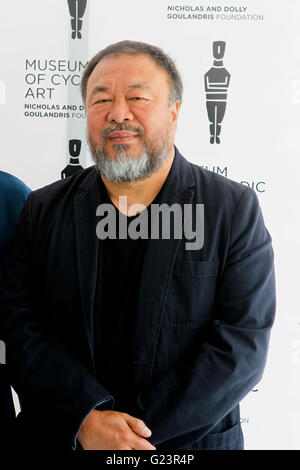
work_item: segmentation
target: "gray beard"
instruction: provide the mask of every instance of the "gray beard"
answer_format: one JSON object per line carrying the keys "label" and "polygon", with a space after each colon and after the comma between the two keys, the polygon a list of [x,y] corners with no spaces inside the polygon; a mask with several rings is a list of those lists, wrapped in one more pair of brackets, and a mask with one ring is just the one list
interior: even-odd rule
{"label": "gray beard", "polygon": [[111,158],[107,156],[103,147],[100,149],[94,146],[89,142],[90,148],[93,159],[101,174],[108,180],[114,182],[127,182],[140,180],[149,176],[157,171],[167,159],[168,154],[167,149],[167,142],[165,142],[161,149],[157,151],[153,150],[149,151],[145,145],[142,153],[136,157],[132,157],[126,150],[126,145],[120,144],[115,144],[114,148],[117,152],[116,158]]}

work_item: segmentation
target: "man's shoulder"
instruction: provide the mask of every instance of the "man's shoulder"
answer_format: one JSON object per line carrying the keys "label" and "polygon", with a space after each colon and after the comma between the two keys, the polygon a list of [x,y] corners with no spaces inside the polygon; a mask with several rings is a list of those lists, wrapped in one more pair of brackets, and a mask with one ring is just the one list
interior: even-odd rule
{"label": "man's shoulder", "polygon": [[27,196],[30,192],[31,191],[29,187],[27,187],[25,183],[15,176],[9,173],[2,171],[0,171],[0,183],[1,193],[7,196],[10,195],[14,197],[21,197],[26,198]]}
{"label": "man's shoulder", "polygon": [[237,202],[244,197],[252,199],[256,199],[256,193],[250,188],[221,174],[216,173],[200,166],[194,163],[190,162],[193,172],[195,180],[196,190],[200,197],[216,200],[221,204],[232,202],[232,203]]}
{"label": "man's shoulder", "polygon": [[79,171],[73,175],[68,177],[51,183],[33,191],[30,197],[37,202],[50,202],[54,199],[59,198],[66,196],[73,197],[81,188],[88,187],[89,183],[89,180],[93,179],[96,175],[96,170],[94,165]]}

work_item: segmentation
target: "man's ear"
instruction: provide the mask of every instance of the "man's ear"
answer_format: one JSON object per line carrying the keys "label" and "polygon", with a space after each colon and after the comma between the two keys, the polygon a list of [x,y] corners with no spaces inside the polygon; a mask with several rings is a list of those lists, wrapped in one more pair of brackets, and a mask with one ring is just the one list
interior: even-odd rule
{"label": "man's ear", "polygon": [[172,104],[170,109],[171,113],[172,122],[176,124],[178,119],[178,115],[180,107],[180,101],[177,101]]}

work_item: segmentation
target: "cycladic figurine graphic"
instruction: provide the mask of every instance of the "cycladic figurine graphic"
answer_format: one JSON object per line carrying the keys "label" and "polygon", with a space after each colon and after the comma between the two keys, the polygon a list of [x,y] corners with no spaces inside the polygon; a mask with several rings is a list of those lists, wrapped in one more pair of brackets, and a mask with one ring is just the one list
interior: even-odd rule
{"label": "cycladic figurine graphic", "polygon": [[227,95],[230,79],[230,75],[223,65],[223,59],[225,51],[225,41],[215,41],[213,44],[213,53],[214,61],[213,65],[210,69],[204,76],[205,81],[206,101],[208,116],[210,123],[210,144],[216,143],[219,145],[220,141],[221,123],[224,117],[226,107]]}
{"label": "cycladic figurine graphic", "polygon": [[81,31],[83,21],[82,20],[84,13],[86,8],[87,0],[68,0],[68,4],[71,17],[72,36],[72,40],[76,38],[80,39],[82,38]]}
{"label": "cycladic figurine graphic", "polygon": [[81,149],[81,140],[77,139],[70,139],[69,142],[69,148],[70,160],[68,165],[62,170],[61,174],[61,178],[63,179],[69,176],[71,176],[77,172],[83,169],[83,168],[80,164],[79,157]]}

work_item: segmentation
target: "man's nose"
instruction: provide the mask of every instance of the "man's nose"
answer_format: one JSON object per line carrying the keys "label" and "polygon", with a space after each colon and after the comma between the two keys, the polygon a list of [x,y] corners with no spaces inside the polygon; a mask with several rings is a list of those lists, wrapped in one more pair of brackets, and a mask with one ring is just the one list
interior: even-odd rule
{"label": "man's nose", "polygon": [[124,121],[132,121],[134,118],[127,101],[124,97],[124,99],[119,98],[121,99],[114,100],[111,105],[107,118],[109,122],[112,122],[121,123]]}

